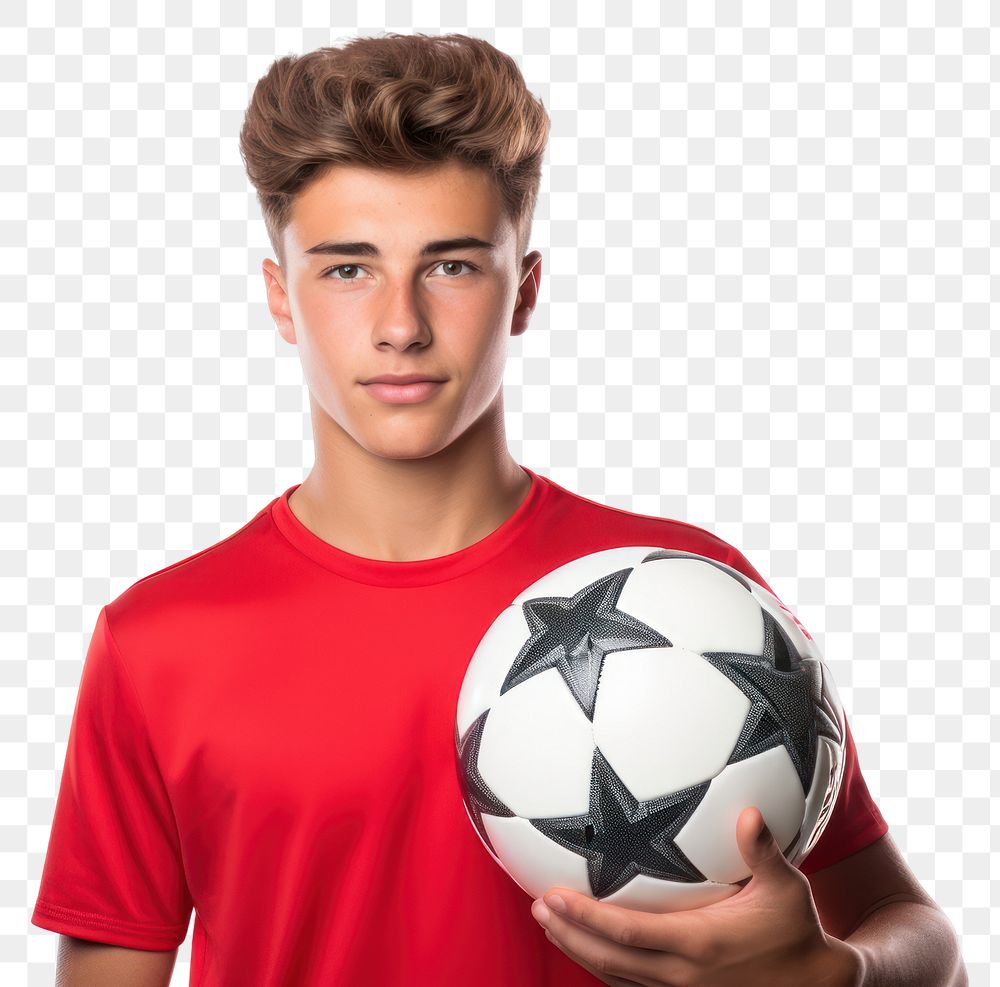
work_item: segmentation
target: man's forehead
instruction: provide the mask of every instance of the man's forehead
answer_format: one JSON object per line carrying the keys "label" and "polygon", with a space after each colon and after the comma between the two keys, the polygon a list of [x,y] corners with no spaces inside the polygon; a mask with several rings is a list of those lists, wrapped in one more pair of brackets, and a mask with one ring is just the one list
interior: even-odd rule
{"label": "man's forehead", "polygon": [[342,252],[367,256],[404,252],[424,256],[446,249],[502,250],[514,232],[492,183],[481,174],[457,175],[441,166],[436,179],[429,170],[416,174],[403,174],[376,169],[339,166],[313,182],[295,202],[286,236],[290,255],[309,261],[316,255],[331,255],[339,243]]}
{"label": "man's forehead", "polygon": [[495,184],[484,170],[448,162],[406,171],[354,165],[330,165],[300,192],[293,207],[293,214],[300,207],[311,210],[327,204],[332,208],[349,208],[354,201],[366,199],[365,208],[406,204],[407,209],[426,202],[428,208],[468,207],[495,212],[500,210],[500,196]]}

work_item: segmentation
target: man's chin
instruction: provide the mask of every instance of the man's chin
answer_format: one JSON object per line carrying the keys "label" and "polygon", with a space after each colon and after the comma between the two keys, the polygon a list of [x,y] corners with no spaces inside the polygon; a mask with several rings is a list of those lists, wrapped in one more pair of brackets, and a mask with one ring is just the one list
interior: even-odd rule
{"label": "man's chin", "polygon": [[393,436],[385,434],[389,430],[381,430],[379,434],[371,437],[370,441],[366,438],[359,443],[368,453],[379,458],[389,460],[416,460],[429,458],[441,452],[449,443],[430,437],[420,439],[412,434],[400,436],[394,440]]}

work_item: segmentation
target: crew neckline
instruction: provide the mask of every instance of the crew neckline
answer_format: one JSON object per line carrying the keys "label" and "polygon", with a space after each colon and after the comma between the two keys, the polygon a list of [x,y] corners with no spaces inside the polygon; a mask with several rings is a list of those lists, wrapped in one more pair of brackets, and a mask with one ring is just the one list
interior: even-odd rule
{"label": "crew neckline", "polygon": [[428,585],[464,574],[492,560],[509,546],[525,529],[539,511],[549,487],[548,479],[523,465],[517,464],[532,480],[528,492],[509,517],[491,532],[476,542],[450,554],[424,559],[400,561],[382,560],[352,554],[326,541],[310,530],[294,513],[289,504],[289,497],[302,483],[293,484],[271,503],[271,516],[280,533],[298,550],[325,568],[357,582],[396,587],[408,587]]}

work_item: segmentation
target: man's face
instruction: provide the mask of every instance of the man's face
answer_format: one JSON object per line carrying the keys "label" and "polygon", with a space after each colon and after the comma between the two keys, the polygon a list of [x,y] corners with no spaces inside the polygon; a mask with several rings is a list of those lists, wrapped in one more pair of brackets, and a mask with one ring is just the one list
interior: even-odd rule
{"label": "man's face", "polygon": [[[516,257],[516,230],[503,213],[496,190],[485,172],[451,162],[406,175],[363,167],[337,165],[311,183],[297,199],[284,237],[285,269],[265,260],[268,304],[283,339],[297,345],[317,424],[328,442],[353,441],[375,455],[390,458],[423,458],[449,446],[499,400],[509,336],[523,332],[536,302],[542,257],[536,250],[524,258]],[[415,374],[446,379],[417,403],[393,404],[380,399],[364,382],[381,374]],[[474,237],[492,247],[453,246],[422,253],[426,243]],[[350,245],[371,243],[377,255]],[[349,244],[331,251],[330,244]]]}

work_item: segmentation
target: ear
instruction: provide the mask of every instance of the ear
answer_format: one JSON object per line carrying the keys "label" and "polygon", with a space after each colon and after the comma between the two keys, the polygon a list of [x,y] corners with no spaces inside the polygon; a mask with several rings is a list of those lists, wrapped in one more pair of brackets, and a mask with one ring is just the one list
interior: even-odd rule
{"label": "ear", "polygon": [[279,333],[284,340],[292,345],[296,344],[295,328],[291,316],[284,272],[274,261],[265,258],[262,264],[262,273],[264,277],[268,306]]}
{"label": "ear", "polygon": [[539,287],[541,278],[542,256],[540,252],[536,250],[526,255],[521,264],[521,279],[518,289],[516,304],[512,319],[512,335],[519,335],[526,331],[530,317],[537,304]]}

